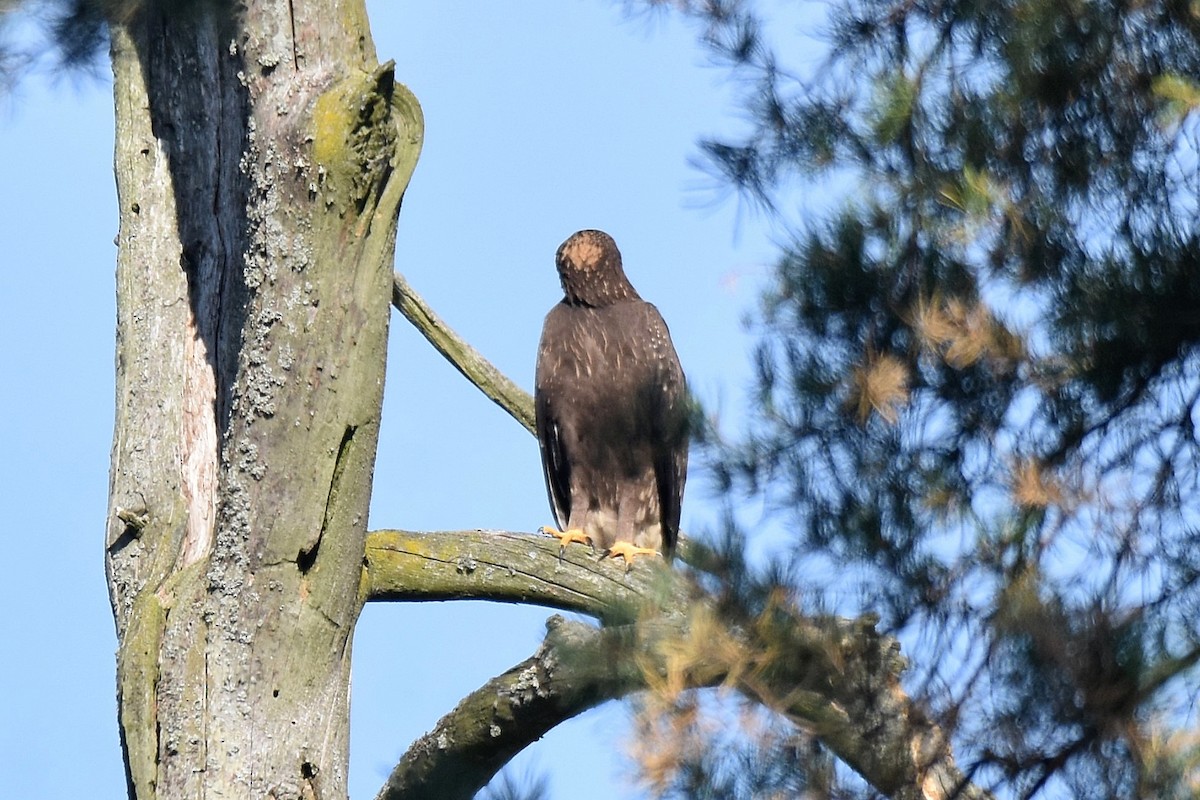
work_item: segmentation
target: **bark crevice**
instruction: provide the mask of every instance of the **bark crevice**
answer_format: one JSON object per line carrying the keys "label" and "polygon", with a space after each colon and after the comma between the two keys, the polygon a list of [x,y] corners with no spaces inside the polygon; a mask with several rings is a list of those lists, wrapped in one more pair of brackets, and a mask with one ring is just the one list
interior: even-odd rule
{"label": "bark crevice", "polygon": [[149,4],[111,25],[117,131],[116,167],[119,203],[117,394],[106,567],[119,640],[118,683],[120,718],[131,797],[200,796],[344,797],[348,754],[349,640],[360,606],[361,561],[384,378],[388,289],[398,207],[421,142],[419,106],[407,93],[399,111],[389,67],[376,64],[362,0],[324,0],[313,5],[247,4],[231,15],[218,4]]}

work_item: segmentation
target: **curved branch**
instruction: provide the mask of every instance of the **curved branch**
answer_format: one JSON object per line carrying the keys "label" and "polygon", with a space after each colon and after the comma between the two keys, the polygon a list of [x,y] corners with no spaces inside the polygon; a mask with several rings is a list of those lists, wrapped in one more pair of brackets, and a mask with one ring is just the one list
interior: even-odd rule
{"label": "curved branch", "polygon": [[[899,681],[905,667],[896,639],[877,633],[873,618],[808,617],[782,601],[756,617],[739,620],[717,609],[714,599],[701,593],[688,573],[642,560],[627,574],[620,565],[598,561],[581,548],[570,548],[560,563],[557,541],[537,535],[481,531],[426,534],[384,530],[368,536],[366,578],[368,597],[374,600],[482,599],[534,603],[590,614],[607,621],[633,623],[599,629],[552,618],[546,641],[533,657],[476,690],[408,751],[379,797],[422,797],[469,797],[514,754],[554,725],[596,705],[648,687],[668,694],[723,683],[788,717],[815,736],[882,793],[906,800],[988,796],[963,778],[941,730],[903,690]],[[447,793],[446,779],[462,794]]]}
{"label": "curved branch", "polygon": [[534,409],[532,397],[503,374],[449,327],[410,286],[402,275],[396,272],[393,281],[392,304],[458,371],[531,433],[535,432]]}
{"label": "curved branch", "polygon": [[493,679],[462,700],[456,708],[410,747],[377,795],[377,800],[470,800],[514,755],[558,724],[609,699],[621,697],[645,685],[631,653],[619,654],[628,647],[620,630],[598,629],[580,622],[572,622],[556,615],[547,621],[548,636],[533,656]]}

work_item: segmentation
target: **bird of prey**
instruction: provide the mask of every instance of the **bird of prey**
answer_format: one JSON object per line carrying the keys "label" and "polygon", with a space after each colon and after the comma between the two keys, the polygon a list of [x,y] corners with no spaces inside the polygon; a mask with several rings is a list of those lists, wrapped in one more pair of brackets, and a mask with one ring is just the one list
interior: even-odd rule
{"label": "bird of prey", "polygon": [[560,554],[573,541],[601,548],[606,556],[622,556],[628,568],[635,556],[661,552],[670,558],[677,538],[688,455],[688,408],[685,378],[665,322],[655,306],[641,299],[623,271],[621,255],[608,233],[585,229],[570,236],[557,250],[556,264],[565,297],[546,315],[538,353],[535,382],[536,429],[547,488],[558,529],[541,528],[561,541]]}

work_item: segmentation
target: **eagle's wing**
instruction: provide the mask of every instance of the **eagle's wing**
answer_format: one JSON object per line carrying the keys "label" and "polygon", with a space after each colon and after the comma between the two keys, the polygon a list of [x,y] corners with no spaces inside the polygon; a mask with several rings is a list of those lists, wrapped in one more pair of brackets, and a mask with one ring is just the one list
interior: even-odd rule
{"label": "eagle's wing", "polygon": [[661,517],[662,543],[663,553],[668,556],[673,552],[678,534],[688,458],[690,412],[685,377],[666,324],[656,307],[646,302],[647,311],[646,336],[656,373],[655,390],[661,392],[653,406],[654,469]]}
{"label": "eagle's wing", "polygon": [[563,355],[559,350],[566,346],[566,340],[560,333],[562,322],[560,308],[556,306],[547,317],[539,347],[535,379],[535,427],[540,450],[544,476],[551,507],[559,528],[565,530],[569,522],[571,509],[571,493],[570,489],[571,467],[566,451],[563,428],[562,409],[556,406],[563,401],[559,392],[549,390],[548,383],[556,378],[553,365],[562,361]]}
{"label": "eagle's wing", "polygon": [[676,544],[681,516],[681,502],[686,476],[688,454],[686,443],[682,446],[668,447],[656,457],[655,470],[661,513],[662,547],[664,555],[670,556],[673,552]]}
{"label": "eagle's wing", "polygon": [[565,530],[570,516],[570,464],[566,456],[561,433],[561,423],[545,394],[540,392],[536,396],[535,414],[536,430],[540,449],[544,476],[552,510],[559,528]]}

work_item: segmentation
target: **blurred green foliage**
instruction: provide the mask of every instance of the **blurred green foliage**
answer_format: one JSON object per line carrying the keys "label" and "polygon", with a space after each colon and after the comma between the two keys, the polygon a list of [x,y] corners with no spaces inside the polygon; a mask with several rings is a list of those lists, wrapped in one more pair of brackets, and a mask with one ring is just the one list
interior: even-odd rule
{"label": "blurred green foliage", "polygon": [[824,21],[803,31],[781,22],[790,4],[712,0],[666,3],[697,21],[709,52],[743,87],[744,135],[701,143],[711,174],[768,213],[784,244],[753,324],[759,333],[755,414],[744,430],[713,439],[717,474],[730,493],[762,494],[789,538],[788,563],[768,579],[733,559],[725,579],[751,605],[770,581],[790,581],[811,608],[877,614],[905,640],[913,664],[908,682],[953,733],[959,764],[982,784],[1016,796],[1185,797],[1197,791],[1196,698],[1200,633],[1200,224],[1200,3],[1190,0],[1129,3],[1117,0],[850,0],[826,5]]}

